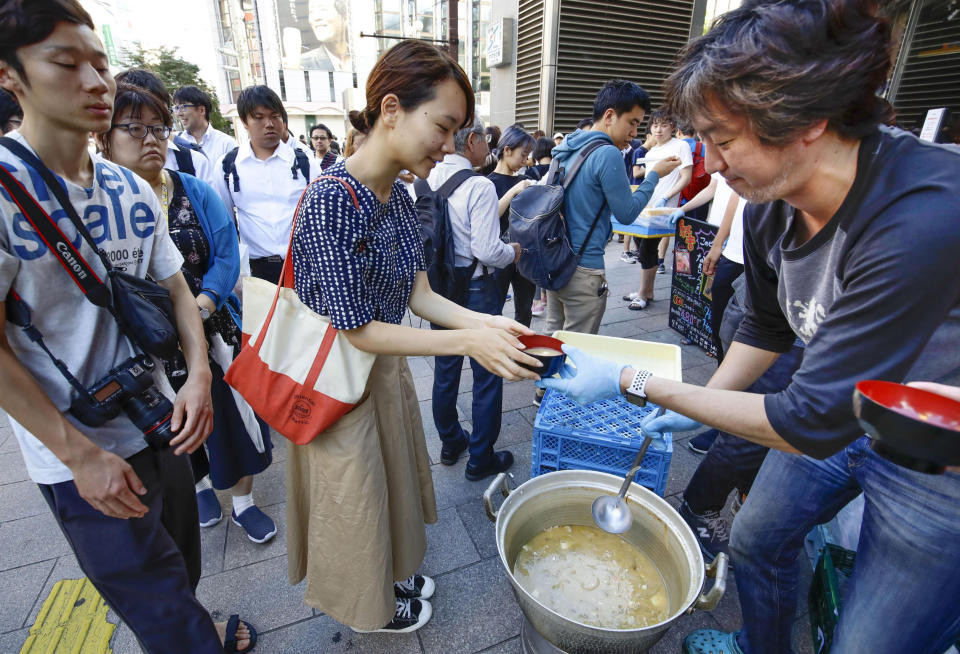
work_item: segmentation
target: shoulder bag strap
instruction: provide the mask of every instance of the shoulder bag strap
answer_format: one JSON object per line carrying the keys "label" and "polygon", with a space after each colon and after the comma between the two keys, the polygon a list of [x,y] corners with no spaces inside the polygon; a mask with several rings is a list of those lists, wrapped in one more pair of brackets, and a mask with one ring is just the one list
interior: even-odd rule
{"label": "shoulder bag strap", "polygon": [[612,144],[599,139],[597,139],[586,146],[579,151],[572,162],[569,169],[564,174],[563,180],[562,184],[565,190],[569,187],[590,154],[602,147],[606,145],[612,146]]}
{"label": "shoulder bag strap", "polygon": [[444,200],[447,200],[459,186],[471,177],[479,175],[470,169],[463,169],[453,174],[435,193]]}

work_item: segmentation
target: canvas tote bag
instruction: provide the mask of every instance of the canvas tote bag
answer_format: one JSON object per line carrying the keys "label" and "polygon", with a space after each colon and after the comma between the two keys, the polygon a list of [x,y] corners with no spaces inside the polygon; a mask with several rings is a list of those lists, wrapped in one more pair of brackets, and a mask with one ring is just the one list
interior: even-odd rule
{"label": "canvas tote bag", "polygon": [[[361,398],[376,355],[362,351],[353,346],[344,335],[330,324],[330,319],[314,312],[300,300],[295,291],[292,258],[292,240],[303,194],[296,213],[279,286],[258,278],[248,277],[243,281],[242,346],[240,353],[226,372],[225,381],[242,395],[261,418],[284,437],[299,445],[308,443],[353,408]],[[355,206],[360,209],[354,190],[345,180],[331,176],[319,176],[340,181],[349,191]]]}

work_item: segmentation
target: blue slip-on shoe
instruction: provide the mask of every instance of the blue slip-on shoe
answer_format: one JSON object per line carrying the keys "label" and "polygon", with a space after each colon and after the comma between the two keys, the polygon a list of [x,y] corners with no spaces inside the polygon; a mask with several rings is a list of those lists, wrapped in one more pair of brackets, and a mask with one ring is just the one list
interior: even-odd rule
{"label": "blue slip-on shoe", "polygon": [[250,540],[256,543],[265,543],[274,537],[277,532],[276,526],[272,519],[264,513],[256,506],[252,506],[242,512],[239,516],[234,512],[232,512],[232,519],[235,524],[243,528]]}
{"label": "blue slip-on shoe", "polygon": [[725,632],[707,629],[701,629],[691,633],[684,639],[683,650],[684,654],[744,654],[736,641],[739,632]]}
{"label": "blue slip-on shoe", "polygon": [[206,489],[196,493],[199,518],[199,526],[204,528],[211,527],[219,523],[223,516],[219,501],[213,489]]}

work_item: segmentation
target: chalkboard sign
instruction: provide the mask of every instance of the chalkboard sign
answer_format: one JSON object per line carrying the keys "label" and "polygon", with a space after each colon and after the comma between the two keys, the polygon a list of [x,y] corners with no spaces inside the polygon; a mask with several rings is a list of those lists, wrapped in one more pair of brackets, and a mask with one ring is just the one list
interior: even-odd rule
{"label": "chalkboard sign", "polygon": [[711,323],[711,305],[713,276],[703,276],[702,271],[703,261],[712,246],[719,227],[685,217],[678,220],[675,237],[674,260],[669,318],[669,326],[713,356],[717,356],[718,352]]}

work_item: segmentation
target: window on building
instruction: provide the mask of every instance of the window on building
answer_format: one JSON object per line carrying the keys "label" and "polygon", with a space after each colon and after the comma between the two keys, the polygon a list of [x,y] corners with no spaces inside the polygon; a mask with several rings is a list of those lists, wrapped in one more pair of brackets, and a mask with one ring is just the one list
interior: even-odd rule
{"label": "window on building", "polygon": [[336,102],[336,94],[334,74],[332,71],[328,71],[329,87],[329,94],[331,102]]}
{"label": "window on building", "polygon": [[280,96],[282,101],[287,101],[285,82],[284,72],[282,69],[278,71],[279,75]]}
{"label": "window on building", "polygon": [[219,15],[221,44],[233,47],[233,41],[232,22],[229,7],[229,0],[219,0]]}
{"label": "window on building", "polygon": [[307,103],[312,101],[312,97],[309,73],[309,71],[305,70],[303,72],[304,78],[305,94]]}

